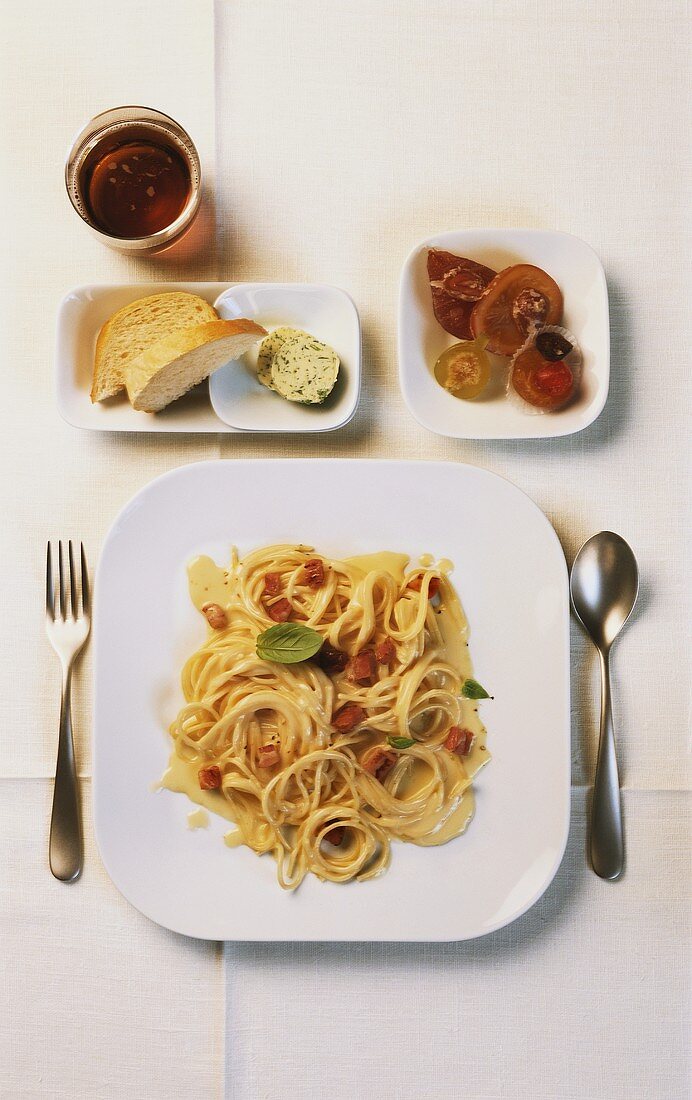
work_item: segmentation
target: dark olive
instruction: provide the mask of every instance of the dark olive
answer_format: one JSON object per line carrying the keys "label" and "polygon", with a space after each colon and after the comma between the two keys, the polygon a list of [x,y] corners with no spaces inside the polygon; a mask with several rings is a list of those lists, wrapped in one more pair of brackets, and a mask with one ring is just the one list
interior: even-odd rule
{"label": "dark olive", "polygon": [[337,649],[325,641],[314,659],[319,666],[328,674],[334,674],[343,671],[348,663],[350,656],[346,653]]}
{"label": "dark olive", "polygon": [[573,350],[573,346],[568,340],[558,333],[548,331],[539,333],[535,340],[535,344],[536,348],[542,357],[548,361],[552,362],[556,362],[563,359]]}

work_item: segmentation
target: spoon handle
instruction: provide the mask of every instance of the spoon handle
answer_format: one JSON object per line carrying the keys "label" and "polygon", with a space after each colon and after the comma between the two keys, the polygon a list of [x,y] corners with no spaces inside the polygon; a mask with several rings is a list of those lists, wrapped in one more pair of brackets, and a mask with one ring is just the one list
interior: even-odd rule
{"label": "spoon handle", "polygon": [[592,866],[596,874],[605,879],[616,880],[622,872],[624,861],[624,850],[620,795],[611,704],[609,657],[608,652],[600,654],[601,662],[602,686],[600,737],[591,813],[590,850]]}

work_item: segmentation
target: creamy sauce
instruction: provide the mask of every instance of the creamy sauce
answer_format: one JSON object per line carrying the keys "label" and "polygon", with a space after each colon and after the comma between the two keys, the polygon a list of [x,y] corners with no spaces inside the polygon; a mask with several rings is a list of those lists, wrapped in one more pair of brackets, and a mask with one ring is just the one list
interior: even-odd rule
{"label": "creamy sauce", "polygon": [[[468,787],[460,796],[458,802],[453,807],[448,817],[438,829],[427,838],[415,841],[421,846],[435,846],[446,842],[461,834],[467,827],[473,816],[475,808],[475,800],[472,788]],[[425,822],[425,817],[421,817],[421,822]]]}
{"label": "creamy sauce", "polygon": [[185,762],[173,752],[169,762],[169,767],[162,778],[160,786],[164,789],[184,794],[193,802],[207,810],[223,817],[230,821],[234,820],[230,811],[230,807],[223,795],[218,790],[201,790],[198,779],[199,764]]}
{"label": "creamy sauce", "polygon": [[224,833],[224,842],[227,847],[231,848],[240,847],[243,843],[243,835],[239,829],[234,829]]}
{"label": "creamy sauce", "polygon": [[[469,631],[468,622],[459,599],[453,591],[449,595],[449,587],[444,587],[445,598],[436,611],[438,626],[444,641],[450,663],[459,670],[462,681],[473,678],[473,670],[468,643]],[[461,705],[461,726],[470,730],[473,735],[473,743],[469,755],[463,758],[463,763],[470,779],[491,759],[486,746],[487,733],[479,714],[478,701],[461,697],[460,701]]]}
{"label": "creamy sauce", "polygon": [[372,571],[385,572],[389,573],[399,584],[403,583],[405,571],[410,559],[407,555],[386,551],[364,555],[360,555],[344,559],[345,563],[359,570],[364,574]]}
{"label": "creamy sauce", "polygon": [[199,556],[192,560],[188,566],[188,577],[190,596],[193,604],[199,611],[207,603],[216,603],[223,607],[227,606],[230,601],[231,595],[228,572],[220,567],[208,556]]}
{"label": "creamy sauce", "polygon": [[209,824],[209,817],[208,813],[205,809],[201,807],[198,809],[187,814],[188,828],[192,830],[203,828],[208,828]]}
{"label": "creamy sauce", "polygon": [[[219,566],[209,556],[201,555],[192,560],[188,566],[188,576],[190,596],[193,604],[199,610],[208,602],[218,603],[222,607],[228,606],[231,598],[231,588],[228,572]],[[359,555],[344,559],[344,563],[365,574],[372,571],[388,572],[399,584],[403,583],[404,575],[410,560],[408,555],[385,551],[376,553]],[[419,561],[425,568],[433,564],[432,555],[423,555]],[[453,566],[445,559],[437,566],[444,573]]]}

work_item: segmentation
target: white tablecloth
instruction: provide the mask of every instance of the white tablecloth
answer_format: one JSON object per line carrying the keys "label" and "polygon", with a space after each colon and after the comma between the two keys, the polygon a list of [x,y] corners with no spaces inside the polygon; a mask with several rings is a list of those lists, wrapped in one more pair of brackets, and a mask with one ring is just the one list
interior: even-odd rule
{"label": "white tablecloth", "polygon": [[[57,731],[59,667],[45,640],[39,585],[47,537],[83,538],[92,568],[113,515],[138,486],[174,465],[219,453],[216,438],[99,436],[70,429],[57,415],[52,380],[56,308],[65,291],[82,284],[216,276],[214,251],[192,258],[131,261],[99,245],[77,220],[64,193],[63,164],[75,133],[98,111],[122,103],[144,103],[168,111],[190,130],[200,150],[208,180],[214,186],[214,29],[212,4],[195,0],[121,0],[109,5],[73,0],[63,4],[41,3],[4,5],[0,43],[1,199],[3,244],[0,261],[3,401],[0,446],[2,469],[1,552],[3,567],[0,673],[7,710],[0,736],[0,1096],[76,1100],[113,1097],[135,1100],[220,1097],[223,1093],[224,985],[220,946],[186,941],[161,930],[134,911],[110,883],[92,842],[90,781],[84,779],[86,862],[83,878],[72,888],[54,881],[48,870],[46,845]],[[90,776],[91,661],[89,648],[78,668],[74,691],[74,721],[81,774]]]}
{"label": "white tablecloth", "polygon": [[[689,821],[685,654],[690,612],[684,559],[688,316],[684,261],[684,4],[538,0],[531,4],[404,0],[226,0],[213,8],[200,0],[123,0],[108,8],[73,0],[59,7],[43,2],[6,12],[2,50],[2,196],[7,240],[0,266],[3,349],[3,623],[0,668],[7,715],[0,731],[0,930],[4,974],[0,1023],[0,1092],[3,1096],[311,1098],[574,1098],[669,1100],[686,1095],[684,1021],[689,933]],[[94,562],[111,518],[136,489],[163,470],[200,458],[308,454],[442,458],[485,465],[521,485],[551,517],[570,561],[584,537],[605,526],[623,533],[637,553],[643,574],[639,609],[615,652],[615,690],[628,844],[628,872],[618,885],[603,884],[585,867],[584,802],[594,763],[597,683],[593,653],[573,630],[573,826],[564,865],[543,899],[515,925],[474,943],[442,946],[216,946],[168,935],[131,909],[110,884],[90,838],[90,658],[87,652],[74,689],[78,752],[87,798],[87,865],[82,881],[66,888],[49,877],[45,855],[56,725],[57,669],[43,636],[40,581],[46,537],[82,537]],[[79,433],[58,420],[50,384],[55,306],[67,288],[87,282],[144,281],[151,278],[325,280],[347,288],[359,306],[364,327],[365,385],[359,415],[345,431],[313,438],[99,436]],[[579,435],[556,441],[481,443],[443,440],[420,428],[403,405],[396,382],[395,326],[398,274],[413,243],[443,229],[495,225],[558,228],[588,239],[604,261],[611,298],[613,352],[610,400],[598,422]],[[61,179],[65,151],[81,123],[102,108],[125,101],[151,103],[179,118],[193,133],[216,197],[217,248],[150,261],[121,258],[94,243],[69,209]]]}

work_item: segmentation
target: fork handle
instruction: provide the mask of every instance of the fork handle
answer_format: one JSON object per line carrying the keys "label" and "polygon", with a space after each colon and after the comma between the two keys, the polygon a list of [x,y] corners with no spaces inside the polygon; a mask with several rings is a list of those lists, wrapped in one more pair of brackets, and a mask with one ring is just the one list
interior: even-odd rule
{"label": "fork handle", "polygon": [[63,669],[58,748],[50,829],[49,852],[50,869],[57,879],[67,882],[75,880],[81,872],[83,864],[83,847],[78,787],[73,742],[71,710],[71,689],[72,667],[69,663]]}

